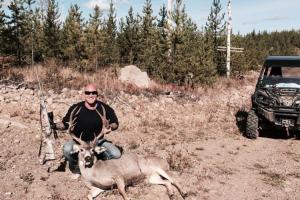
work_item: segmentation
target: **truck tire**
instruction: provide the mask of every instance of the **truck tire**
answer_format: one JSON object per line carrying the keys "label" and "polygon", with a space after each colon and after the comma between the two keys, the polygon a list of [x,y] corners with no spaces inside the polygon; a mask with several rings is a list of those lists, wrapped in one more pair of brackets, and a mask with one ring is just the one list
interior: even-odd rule
{"label": "truck tire", "polygon": [[245,136],[250,139],[255,139],[257,138],[259,134],[258,129],[258,124],[259,120],[257,115],[256,114],[254,110],[250,110],[248,113],[247,119],[246,126]]}

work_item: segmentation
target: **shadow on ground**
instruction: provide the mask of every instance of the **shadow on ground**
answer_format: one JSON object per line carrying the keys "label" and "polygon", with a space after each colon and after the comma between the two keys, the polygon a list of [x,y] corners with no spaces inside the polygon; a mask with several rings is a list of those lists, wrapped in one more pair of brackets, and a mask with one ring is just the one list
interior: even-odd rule
{"label": "shadow on ground", "polygon": [[240,111],[239,109],[235,115],[236,119],[236,124],[239,130],[242,135],[245,135],[246,127],[246,125],[248,113],[245,109],[240,109]]}
{"label": "shadow on ground", "polygon": [[287,139],[294,138],[299,139],[299,131],[289,131],[287,134],[287,131],[285,129],[281,128],[275,128],[267,127],[269,128],[264,128],[264,129],[259,131],[259,137],[262,137],[276,139]]}

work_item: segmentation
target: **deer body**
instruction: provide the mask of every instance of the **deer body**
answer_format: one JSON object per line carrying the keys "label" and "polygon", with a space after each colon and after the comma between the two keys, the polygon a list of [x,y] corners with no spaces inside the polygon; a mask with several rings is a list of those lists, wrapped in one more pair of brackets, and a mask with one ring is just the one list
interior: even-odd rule
{"label": "deer body", "polygon": [[120,159],[102,160],[98,160],[96,155],[101,153],[107,149],[97,146],[97,140],[110,131],[110,128],[105,116],[105,111],[103,107],[104,117],[99,113],[104,125],[101,133],[90,143],[85,142],[78,138],[72,133],[72,129],[75,119],[73,119],[73,111],[70,118],[70,125],[69,132],[73,138],[73,139],[79,143],[73,146],[74,152],[78,152],[79,164],[80,171],[86,185],[90,190],[88,195],[88,199],[91,200],[99,195],[102,191],[117,187],[124,200],[128,200],[125,190],[126,185],[132,184],[142,179],[146,179],[149,183],[154,184],[164,185],[167,189],[170,198],[174,199],[174,193],[172,185],[177,188],[183,198],[187,197],[186,194],[181,188],[165,171],[169,169],[169,165],[166,160],[158,157],[145,157],[134,154],[123,154]]}
{"label": "deer body", "polygon": [[171,179],[169,175],[165,171],[169,169],[168,163],[163,159],[156,157],[144,157],[134,154],[126,154],[121,157],[122,158],[103,161],[94,159],[94,163],[92,164],[85,161],[86,157],[79,153],[79,165],[82,176],[87,186],[91,189],[88,198],[91,199],[95,198],[101,192],[113,188],[118,188],[118,189],[124,200],[129,200],[125,192],[125,186],[128,185],[133,184],[141,180],[146,179],[148,183],[166,185],[170,198],[173,198],[174,192],[171,185],[173,185],[178,189],[183,198],[185,197],[185,193],[181,189],[179,185]]}
{"label": "deer body", "polygon": [[131,183],[131,180],[143,178],[143,175],[140,170],[138,162],[138,156],[131,154],[124,155],[119,159],[113,159],[104,161],[102,160],[97,160],[93,166],[89,167],[84,166],[84,162],[80,162],[82,159],[79,158],[79,165],[82,176],[85,180],[91,183],[95,186],[105,190],[116,186],[115,181],[117,177],[123,177],[125,183]]}

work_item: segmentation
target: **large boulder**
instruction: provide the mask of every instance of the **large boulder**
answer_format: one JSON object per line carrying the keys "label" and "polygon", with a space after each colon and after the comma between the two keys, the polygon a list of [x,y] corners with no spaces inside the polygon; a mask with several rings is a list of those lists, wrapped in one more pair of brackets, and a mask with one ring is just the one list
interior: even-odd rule
{"label": "large boulder", "polygon": [[147,74],[146,72],[142,72],[137,66],[133,65],[129,65],[127,66],[126,66],[120,70],[119,80],[120,80],[123,82],[133,84],[139,87],[144,88],[148,88],[150,85],[150,79]]}

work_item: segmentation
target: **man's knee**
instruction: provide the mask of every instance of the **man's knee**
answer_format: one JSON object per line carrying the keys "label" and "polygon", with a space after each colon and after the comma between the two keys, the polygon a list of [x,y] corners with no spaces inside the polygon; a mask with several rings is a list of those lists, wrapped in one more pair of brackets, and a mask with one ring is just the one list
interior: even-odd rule
{"label": "man's knee", "polygon": [[106,155],[110,158],[108,159],[117,159],[121,157],[122,153],[118,147],[109,142],[104,142],[101,146],[105,147],[107,149],[105,153],[109,155]]}
{"label": "man's knee", "polygon": [[113,158],[116,159],[120,158],[121,156],[121,152],[116,146],[115,149],[112,151],[111,152]]}

